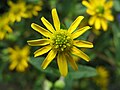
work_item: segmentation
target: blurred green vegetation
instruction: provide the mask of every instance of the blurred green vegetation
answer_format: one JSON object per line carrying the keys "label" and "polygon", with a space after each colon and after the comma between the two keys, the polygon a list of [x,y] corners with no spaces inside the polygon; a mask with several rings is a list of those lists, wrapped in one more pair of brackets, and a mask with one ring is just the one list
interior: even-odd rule
{"label": "blurred green vegetation", "polygon": [[[31,18],[26,18],[22,17],[21,21],[19,22],[16,21],[8,24],[13,30],[11,33],[7,32],[6,33],[5,37],[1,40],[0,41],[0,90],[119,90],[120,86],[120,1],[118,0],[113,0],[114,4],[112,9],[112,13],[114,17],[115,20],[112,22],[108,22],[108,30],[104,32],[103,30],[100,30],[99,35],[95,34],[96,33],[92,31],[92,29],[88,31],[78,39],[87,40],[94,44],[94,48],[90,49],[82,49],[90,56],[91,60],[90,62],[86,62],[81,59],[77,61],[79,70],[77,71],[73,71],[70,66],[69,68],[69,72],[67,76],[65,78],[61,76],[60,75],[56,62],[52,62],[45,71],[41,68],[41,64],[46,56],[42,56],[35,58],[33,55],[34,51],[38,49],[40,47],[32,47],[30,50],[29,61],[28,63],[29,65],[25,72],[18,72],[14,69],[13,71],[9,70],[10,61],[9,54],[10,56],[8,49],[10,47],[14,48],[14,46],[25,47],[23,46],[27,45],[27,40],[42,38],[42,35],[34,31],[31,27],[31,23],[36,23],[39,25],[44,27],[40,20],[42,16],[46,17],[52,24],[51,12],[52,8],[56,8],[58,12],[59,17],[62,24],[61,27],[66,28],[68,28],[73,21],[74,21],[77,16],[82,15],[85,17],[80,26],[81,27],[86,26],[84,25],[89,25],[88,22],[89,16],[86,12],[86,7],[82,5],[82,0],[41,0],[42,4],[40,6],[42,9],[38,11],[38,15],[36,16],[33,15]],[[102,67],[100,66],[104,67],[107,73],[108,77],[106,77],[108,81],[108,85],[105,89],[101,88],[105,85],[95,83],[95,78],[97,79],[98,74],[96,67]],[[10,8],[11,7],[7,4],[9,0],[0,0],[0,19],[5,13],[9,12]],[[22,1],[26,3],[26,5],[30,4],[34,5],[33,6],[38,4],[40,0],[24,0]],[[15,4],[18,0],[12,0]],[[100,72],[101,73],[105,74],[106,73]],[[0,35],[2,35],[1,33],[0,31]],[[98,79],[100,79],[99,76]],[[105,78],[100,78],[103,79]]]}

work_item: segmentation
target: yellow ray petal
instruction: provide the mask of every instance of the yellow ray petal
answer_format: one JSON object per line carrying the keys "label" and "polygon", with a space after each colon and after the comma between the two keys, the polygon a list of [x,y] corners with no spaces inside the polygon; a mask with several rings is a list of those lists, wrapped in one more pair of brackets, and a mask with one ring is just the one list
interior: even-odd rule
{"label": "yellow ray petal", "polygon": [[31,46],[42,46],[46,45],[50,43],[49,39],[40,39],[36,40],[30,40],[26,42]]}
{"label": "yellow ray petal", "polygon": [[3,39],[5,36],[6,32],[1,32],[0,30],[0,40],[4,40]]}
{"label": "yellow ray petal", "polygon": [[64,53],[59,53],[57,57],[57,61],[60,72],[62,76],[66,76],[68,72],[68,68],[66,58]]}
{"label": "yellow ray petal", "polygon": [[114,19],[113,15],[112,15],[109,13],[105,13],[104,17],[106,17],[104,18],[110,21],[113,21]]}
{"label": "yellow ray petal", "polygon": [[94,9],[93,8],[90,4],[90,3],[84,0],[82,2],[83,5],[90,9]]}
{"label": "yellow ray petal", "polygon": [[33,56],[36,57],[42,55],[46,53],[50,50],[51,50],[52,47],[49,45],[47,46],[45,46],[41,48],[34,52],[35,55]]}
{"label": "yellow ray petal", "polygon": [[92,27],[86,26],[84,27],[80,29],[79,29],[73,33],[71,35],[72,38],[74,39],[78,37],[83,34],[83,33],[91,28]]}
{"label": "yellow ray petal", "polygon": [[71,55],[67,54],[66,58],[67,56],[67,59],[74,70],[78,70],[78,67],[75,61]]}
{"label": "yellow ray petal", "polygon": [[95,23],[95,29],[99,30],[101,27],[100,18],[96,18]]}
{"label": "yellow ray petal", "polygon": [[113,1],[111,0],[107,2],[106,2],[104,6],[106,8],[104,9],[108,9],[112,8],[113,4]]}
{"label": "yellow ray petal", "polygon": [[26,59],[22,59],[21,61],[21,65],[25,68],[29,67],[28,66],[28,64],[26,60]]}
{"label": "yellow ray petal", "polygon": [[106,31],[108,26],[107,23],[107,21],[103,19],[102,18],[101,23],[102,27],[104,31]]}
{"label": "yellow ray petal", "polygon": [[102,7],[104,5],[106,0],[100,0],[100,3],[99,3]]}
{"label": "yellow ray petal", "polygon": [[7,24],[5,27],[8,32],[12,32],[12,28],[10,28]]}
{"label": "yellow ray petal", "polygon": [[93,47],[93,44],[91,42],[80,40],[74,40],[73,42],[73,46],[74,45],[78,47],[91,48]]}
{"label": "yellow ray petal", "polygon": [[15,69],[18,63],[15,61],[13,63],[12,61],[9,67],[10,71],[11,70]]}
{"label": "yellow ray petal", "polygon": [[57,53],[57,51],[53,49],[48,53],[48,54],[44,61],[43,62],[41,66],[43,69],[47,69],[46,68],[49,64],[55,57]]}
{"label": "yellow ray petal", "polygon": [[56,9],[52,9],[52,15],[54,26],[56,30],[60,30],[60,23],[58,15]]}
{"label": "yellow ray petal", "polygon": [[87,63],[90,59],[89,56],[88,56],[83,52],[77,48],[73,46],[72,51],[71,49],[71,53],[87,61]]}
{"label": "yellow ray petal", "polygon": [[97,16],[92,16],[91,18],[90,16],[89,23],[91,25],[93,25],[95,23],[96,17]]}
{"label": "yellow ray petal", "polygon": [[95,15],[95,11],[90,9],[87,9],[86,12],[90,15]]}
{"label": "yellow ray petal", "polygon": [[34,23],[32,23],[31,26],[34,30],[40,33],[46,37],[51,37],[51,33],[47,30],[38,25]]}
{"label": "yellow ray petal", "polygon": [[25,71],[25,67],[21,66],[21,64],[18,64],[16,68],[17,71],[20,72],[24,72]]}
{"label": "yellow ray petal", "polygon": [[68,30],[68,32],[72,33],[78,26],[84,17],[82,16],[78,16],[76,19],[71,25]]}
{"label": "yellow ray petal", "polygon": [[47,29],[53,33],[55,31],[52,25],[43,17],[42,16],[41,20],[46,27]]}

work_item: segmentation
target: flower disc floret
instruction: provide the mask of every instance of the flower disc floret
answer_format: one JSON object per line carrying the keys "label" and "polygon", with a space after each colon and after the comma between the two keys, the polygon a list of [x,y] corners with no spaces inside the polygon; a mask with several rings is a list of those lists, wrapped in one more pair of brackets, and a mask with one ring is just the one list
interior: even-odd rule
{"label": "flower disc floret", "polygon": [[54,33],[52,39],[51,37],[52,41],[52,44],[54,47],[55,48],[59,51],[64,51],[70,49],[70,48],[72,45],[72,37],[71,39],[69,32],[68,34],[67,30],[60,30],[62,31],[57,31]]}
{"label": "flower disc floret", "polygon": [[102,6],[98,6],[96,10],[97,13],[100,14],[104,14],[104,7]]}

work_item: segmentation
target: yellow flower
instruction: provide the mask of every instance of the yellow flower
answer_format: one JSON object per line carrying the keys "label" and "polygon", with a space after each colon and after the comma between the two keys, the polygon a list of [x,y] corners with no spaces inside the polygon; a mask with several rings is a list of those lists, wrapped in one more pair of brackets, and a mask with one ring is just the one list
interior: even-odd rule
{"label": "yellow flower", "polygon": [[107,23],[107,21],[113,21],[114,19],[113,15],[111,13],[111,9],[113,5],[113,1],[111,0],[108,1],[104,0],[98,0],[100,1],[96,0],[89,0],[89,2],[88,2],[85,0],[81,2],[83,3],[82,4],[86,6],[87,8],[86,12],[90,15],[91,15],[90,19],[89,20],[89,24],[92,25],[94,24],[96,30],[97,29],[98,30],[102,27],[104,31],[106,31],[108,26]]}
{"label": "yellow flower", "polygon": [[29,46],[26,46],[22,48],[22,49],[17,46],[16,45],[14,49],[12,48],[8,48],[8,50],[10,54],[10,64],[9,69],[12,70],[16,69],[16,71],[20,72],[24,72],[25,70],[28,66],[28,64],[29,56],[28,56],[30,52],[30,50]]}
{"label": "yellow flower", "polygon": [[41,11],[42,9],[41,5],[42,7],[42,2],[40,2],[36,5],[37,4],[33,5],[35,4],[28,4],[26,7],[26,12],[25,13],[27,14],[27,18],[31,18],[34,14],[34,16],[38,16],[38,11]]}
{"label": "yellow flower", "polygon": [[40,33],[46,37],[47,38],[35,40],[31,40],[27,41],[29,45],[34,46],[45,46],[41,48],[34,52],[35,56],[35,57],[40,56],[48,52],[49,51],[48,55],[47,56],[43,62],[42,64],[42,68],[45,69],[54,58],[57,57],[57,61],[60,72],[62,76],[66,76],[68,72],[67,61],[69,62],[74,70],[77,70],[78,68],[75,61],[72,56],[73,55],[75,55],[82,58],[87,61],[91,60],[90,59],[87,55],[77,48],[77,47],[92,48],[93,46],[93,44],[89,42],[81,40],[73,40],[75,39],[81,35],[91,27],[87,26],[86,26],[82,28],[75,31],[81,21],[84,17],[82,16],[77,17],[76,19],[71,25],[68,30],[62,29],[60,27],[60,23],[56,9],[52,9],[52,19],[53,17],[54,28],[43,16],[41,19],[42,23],[46,26],[47,29],[44,28],[34,23],[31,24],[31,27],[36,31]]}
{"label": "yellow flower", "polygon": [[95,83],[102,89],[100,90],[107,90],[108,85],[109,81],[108,77],[109,79],[109,73],[105,67],[101,66],[100,66],[96,68],[98,74],[94,79]]}
{"label": "yellow flower", "polygon": [[4,14],[0,17],[0,40],[4,40],[3,39],[7,33],[8,31],[8,33],[12,32],[12,30],[10,26],[9,25],[9,20],[6,13]]}
{"label": "yellow flower", "polygon": [[10,16],[8,16],[11,21],[12,22],[16,22],[14,21],[20,22],[22,17],[25,18],[27,17],[26,12],[25,14],[26,9],[26,5],[24,1],[19,1],[16,3],[11,2],[13,1],[8,1],[8,5],[10,6],[9,15]]}

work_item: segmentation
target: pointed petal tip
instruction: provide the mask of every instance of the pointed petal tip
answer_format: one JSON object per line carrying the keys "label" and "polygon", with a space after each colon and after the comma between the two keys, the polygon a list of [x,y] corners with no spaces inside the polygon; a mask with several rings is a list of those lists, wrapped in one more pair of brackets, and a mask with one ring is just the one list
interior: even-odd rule
{"label": "pointed petal tip", "polygon": [[90,58],[88,59],[87,59],[84,61],[90,62]]}
{"label": "pointed petal tip", "polygon": [[32,23],[31,26],[32,28],[35,23]]}
{"label": "pointed petal tip", "polygon": [[55,9],[57,8],[54,8],[53,7],[52,12],[57,10]]}
{"label": "pointed petal tip", "polygon": [[83,16],[78,16],[79,19],[83,19],[85,17]]}
{"label": "pointed petal tip", "polygon": [[41,19],[41,21],[45,18],[42,16]]}
{"label": "pointed petal tip", "polygon": [[42,69],[46,69],[46,66],[45,68],[42,64],[41,67]]}
{"label": "pointed petal tip", "polygon": [[87,1],[83,0],[82,3],[85,7],[87,2],[88,3]]}
{"label": "pointed petal tip", "polygon": [[36,54],[36,52],[34,52],[34,56],[35,58],[39,56],[39,55]]}
{"label": "pointed petal tip", "polygon": [[41,66],[42,69],[46,69],[48,65],[47,66],[45,62],[44,64],[44,60]]}
{"label": "pointed petal tip", "polygon": [[37,57],[35,54],[34,57]]}

